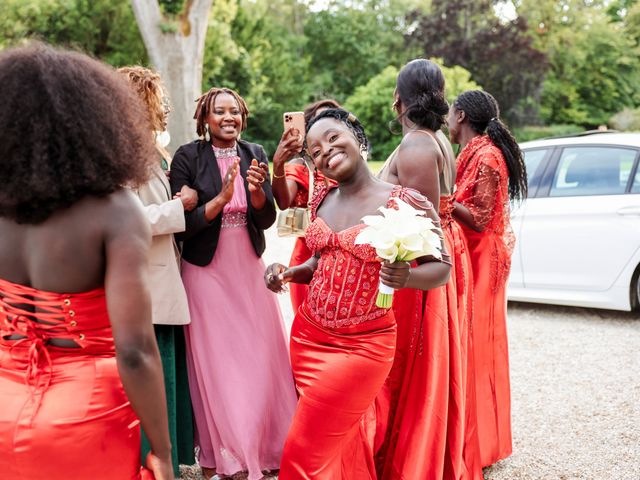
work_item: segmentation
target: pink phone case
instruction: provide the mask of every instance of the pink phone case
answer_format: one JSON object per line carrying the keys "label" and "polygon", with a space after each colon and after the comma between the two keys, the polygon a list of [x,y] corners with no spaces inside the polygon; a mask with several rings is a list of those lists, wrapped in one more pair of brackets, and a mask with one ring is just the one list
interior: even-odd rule
{"label": "pink phone case", "polygon": [[301,135],[305,135],[305,129],[304,112],[285,112],[283,115],[283,122],[285,131],[290,128],[294,128],[298,130]]}

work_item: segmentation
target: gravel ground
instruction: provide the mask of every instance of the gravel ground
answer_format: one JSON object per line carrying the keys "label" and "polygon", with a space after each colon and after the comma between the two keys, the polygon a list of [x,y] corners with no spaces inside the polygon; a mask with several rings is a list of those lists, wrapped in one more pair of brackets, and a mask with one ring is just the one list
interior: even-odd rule
{"label": "gravel ground", "polygon": [[[485,470],[486,480],[574,480],[640,480],[640,315],[633,313],[528,304],[509,304],[509,324],[514,452],[512,456]],[[293,239],[278,239],[273,229],[267,232],[267,250],[264,257],[265,265],[274,262],[287,263],[293,246]],[[279,300],[288,329],[293,317],[288,295],[280,295]],[[200,480],[199,468],[185,467],[181,479]],[[237,480],[247,477],[237,476]]]}

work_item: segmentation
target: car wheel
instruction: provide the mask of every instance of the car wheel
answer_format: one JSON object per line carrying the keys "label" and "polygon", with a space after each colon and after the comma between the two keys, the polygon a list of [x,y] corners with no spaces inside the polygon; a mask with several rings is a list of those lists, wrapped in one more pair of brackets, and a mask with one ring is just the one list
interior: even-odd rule
{"label": "car wheel", "polygon": [[631,304],[632,310],[636,310],[640,311],[640,264],[635,271],[631,285]]}

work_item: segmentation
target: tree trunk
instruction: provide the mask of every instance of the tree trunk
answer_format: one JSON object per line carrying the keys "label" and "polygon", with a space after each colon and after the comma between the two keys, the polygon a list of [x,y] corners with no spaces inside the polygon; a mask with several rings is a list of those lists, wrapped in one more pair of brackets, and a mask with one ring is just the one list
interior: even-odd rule
{"label": "tree trunk", "polygon": [[172,110],[169,119],[168,127],[171,138],[169,149],[172,153],[181,145],[196,138],[194,117],[195,101],[201,93],[204,47],[209,13],[213,0],[186,0],[181,16],[169,19],[163,16],[157,0],[131,0],[134,13],[151,62],[162,78],[171,101]]}

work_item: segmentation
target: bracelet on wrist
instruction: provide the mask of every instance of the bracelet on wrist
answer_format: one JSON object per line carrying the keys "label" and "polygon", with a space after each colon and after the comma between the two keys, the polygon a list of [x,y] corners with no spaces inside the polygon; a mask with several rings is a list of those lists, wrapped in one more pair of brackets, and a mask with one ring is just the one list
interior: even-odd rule
{"label": "bracelet on wrist", "polygon": [[282,175],[277,175],[274,168],[273,174],[273,178],[284,178],[286,175],[286,171],[285,173],[284,169]]}

